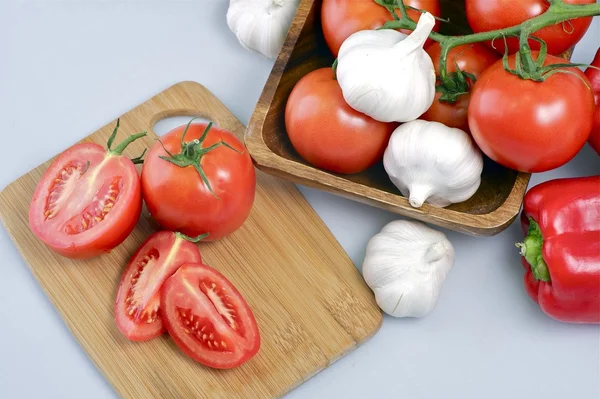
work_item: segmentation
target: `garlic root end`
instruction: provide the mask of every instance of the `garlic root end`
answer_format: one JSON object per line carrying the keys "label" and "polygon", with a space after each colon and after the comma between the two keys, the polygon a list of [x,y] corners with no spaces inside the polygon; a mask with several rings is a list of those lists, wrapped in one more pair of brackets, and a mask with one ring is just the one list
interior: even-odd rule
{"label": "garlic root end", "polygon": [[430,187],[422,186],[415,186],[409,188],[409,202],[412,207],[416,208],[420,208],[430,195],[432,191]]}

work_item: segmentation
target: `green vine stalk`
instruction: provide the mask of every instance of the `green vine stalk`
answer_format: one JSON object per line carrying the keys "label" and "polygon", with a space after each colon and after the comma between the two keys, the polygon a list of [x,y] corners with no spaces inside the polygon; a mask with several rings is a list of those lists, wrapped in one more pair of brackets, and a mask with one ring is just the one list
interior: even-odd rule
{"label": "green vine stalk", "polygon": [[[439,42],[441,47],[440,66],[440,79],[443,85],[449,90],[457,86],[456,75],[450,76],[447,70],[447,60],[449,51],[453,48],[461,45],[501,39],[512,36],[519,38],[520,49],[517,54],[522,67],[508,71],[524,79],[531,79],[537,81],[543,81],[554,68],[565,67],[566,63],[550,67],[543,67],[543,62],[546,55],[546,46],[541,40],[531,36],[535,32],[545,27],[568,21],[575,18],[590,17],[600,15],[600,4],[568,4],[561,0],[548,0],[549,8],[543,13],[520,24],[502,29],[459,36],[449,36],[432,31],[429,36],[433,40]],[[389,10],[394,19],[385,23],[380,29],[398,29],[415,30],[416,22],[410,18],[403,0],[373,0],[379,5]],[[528,40],[535,40],[541,42],[541,50],[537,60],[533,60]],[[455,102],[457,96],[450,98],[449,102]],[[579,64],[568,64],[568,66],[579,66]],[[400,10],[400,17],[395,11]],[[505,59],[509,55],[505,53]]]}

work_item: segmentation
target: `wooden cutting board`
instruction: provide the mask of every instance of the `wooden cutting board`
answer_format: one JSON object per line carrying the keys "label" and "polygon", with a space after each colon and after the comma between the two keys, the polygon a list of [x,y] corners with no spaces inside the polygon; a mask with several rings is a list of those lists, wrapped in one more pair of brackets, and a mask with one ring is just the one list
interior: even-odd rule
{"label": "wooden cutting board", "polygon": [[[40,285],[61,315],[67,326],[99,369],[123,398],[206,398],[215,399],[250,398],[254,399],[280,397],[353,349],[373,335],[381,325],[382,316],[370,291],[344,250],[293,184],[280,180],[257,171],[257,191],[253,209],[246,223],[231,236],[218,242],[198,244],[205,261],[222,272],[237,286],[255,312],[262,338],[261,350],[252,360],[234,370],[216,370],[207,368],[187,358],[166,334],[150,342],[136,343],[125,340],[113,322],[113,305],[120,276],[126,263],[135,250],[152,231],[154,226],[146,210],[131,236],[109,254],[86,261],[75,261],[60,257],[49,250],[30,232],[27,221],[28,205],[37,182],[48,165],[48,161],[12,183],[0,193],[0,215],[9,234]],[[245,128],[222,103],[201,85],[193,82],[183,82],[173,86],[122,116],[117,143],[127,135],[146,130],[149,136],[132,144],[125,152],[130,156],[138,156],[144,147],[150,147],[156,138],[151,127],[162,118],[173,116],[200,116],[234,132],[241,138]],[[115,124],[115,120],[83,140],[105,144]]]}

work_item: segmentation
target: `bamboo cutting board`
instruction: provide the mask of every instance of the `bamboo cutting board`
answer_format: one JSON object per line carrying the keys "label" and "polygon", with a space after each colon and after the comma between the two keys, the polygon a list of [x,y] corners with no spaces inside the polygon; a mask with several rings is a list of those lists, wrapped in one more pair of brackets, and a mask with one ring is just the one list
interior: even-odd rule
{"label": "bamboo cutting board", "polygon": [[[230,370],[209,369],[191,360],[182,353],[166,334],[152,341],[136,343],[125,340],[113,322],[113,305],[120,276],[128,259],[155,227],[145,209],[137,226],[129,238],[109,254],[86,261],[69,260],[51,252],[30,232],[27,221],[28,205],[37,182],[48,165],[48,161],[12,183],[0,193],[0,215],[9,234],[40,285],[59,312],[67,326],[99,369],[122,398],[206,398],[215,399],[250,398],[255,399],[280,397],[353,349],[373,335],[381,324],[382,316],[371,293],[351,261],[319,217],[293,185],[257,171],[257,191],[253,209],[246,223],[232,235],[218,242],[198,244],[205,262],[223,272],[242,293],[255,313],[261,334],[261,349],[253,359],[238,368]],[[122,116],[117,142],[129,135],[146,129],[148,137],[134,142],[125,152],[130,156],[138,156],[144,147],[150,147],[156,138],[151,127],[162,118],[180,115],[205,117],[243,137],[244,127],[219,100],[201,85],[193,82],[183,82],[173,86]],[[104,144],[115,126],[116,119],[83,140]]]}

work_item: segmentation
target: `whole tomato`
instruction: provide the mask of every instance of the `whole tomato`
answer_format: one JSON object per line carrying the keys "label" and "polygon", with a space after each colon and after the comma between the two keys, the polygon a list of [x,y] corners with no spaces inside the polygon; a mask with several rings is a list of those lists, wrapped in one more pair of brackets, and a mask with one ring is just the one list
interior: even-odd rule
{"label": "whole tomato", "polygon": [[[551,2],[547,0],[465,0],[467,19],[472,30],[476,33],[500,29],[518,25],[527,20],[542,14],[549,8]],[[544,28],[531,34],[547,42],[549,54],[558,55],[568,50],[581,40],[592,22],[592,17],[586,17],[572,20]],[[507,38],[509,53],[515,53],[519,48],[518,38]],[[500,37],[494,41],[493,46],[500,54],[504,54],[505,50],[504,40]],[[569,4],[594,4],[596,0],[563,0]],[[535,50],[540,50],[540,43],[530,39],[530,47]]]}
{"label": "whole tomato", "polygon": [[598,155],[600,155],[600,70],[595,68],[600,68],[600,48],[598,48],[590,67],[586,68],[585,72],[584,72],[590,81],[594,93],[595,103],[596,104],[594,116],[594,125],[588,141],[591,147],[595,150]]}
{"label": "whole tomato", "polygon": [[202,123],[191,123],[187,126],[181,126],[170,131],[152,146],[143,165],[141,175],[142,194],[148,209],[155,220],[165,229],[193,236],[208,233],[204,241],[213,241],[227,236],[240,227],[248,217],[254,201],[256,180],[254,168],[250,157],[244,145],[236,136],[227,130]]}
{"label": "whole tomato", "polygon": [[[352,34],[361,30],[374,29],[381,27],[384,23],[393,19],[389,11],[372,0],[323,0],[321,8],[321,18],[322,28],[327,45],[334,56],[337,57],[339,49],[344,41]],[[405,5],[428,11],[433,15],[439,17],[441,14],[439,0],[404,0]],[[408,14],[415,22],[420,18],[421,13],[415,10],[408,9]],[[439,22],[436,22],[433,31],[439,30]],[[404,33],[409,34],[413,31],[407,30],[399,30]],[[433,41],[427,40],[426,45]],[[396,14],[400,15],[399,10]]]}
{"label": "whole tomato", "polygon": [[[523,79],[505,70],[501,59],[487,69],[473,87],[468,112],[469,127],[473,138],[484,153],[498,163],[514,170],[525,172],[543,172],[559,167],[572,159],[583,146],[588,138],[592,127],[594,107],[594,98],[589,86],[589,81],[577,67],[561,68],[566,72],[558,72],[548,77],[542,82]],[[564,63],[564,59],[549,55],[544,60],[544,65]],[[515,55],[511,55],[508,60],[510,68],[515,68]],[[538,52],[533,52],[533,59],[537,60]]]}
{"label": "whole tomato", "polygon": [[[482,72],[500,58],[499,55],[489,49],[485,45],[478,43],[461,45],[453,48],[448,52],[447,61],[447,69],[448,73],[456,72],[456,65],[459,65],[460,70],[472,74],[475,79],[478,79]],[[469,132],[468,127],[467,110],[471,93],[466,93],[460,96],[454,103],[444,102],[439,101],[443,93],[437,91],[434,101],[431,106],[421,117],[421,119],[440,122],[450,127],[462,129],[464,131]],[[436,42],[426,48],[426,51],[431,58],[433,62],[436,74],[439,78],[440,72],[441,46]],[[470,78],[466,78],[471,88],[473,82]]]}
{"label": "whole tomato", "polygon": [[344,100],[340,86],[335,79],[331,68],[321,68],[307,74],[295,85],[287,101],[285,113],[285,124],[291,143],[301,157],[316,167],[336,173],[349,174],[361,172],[381,160],[391,134],[398,124],[379,122],[351,108]]}

